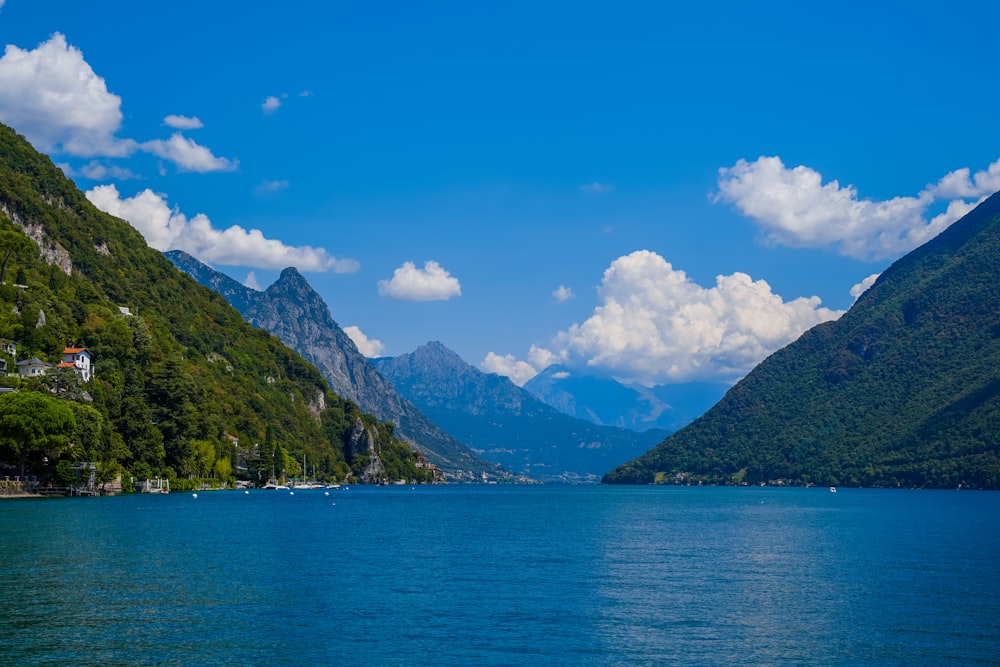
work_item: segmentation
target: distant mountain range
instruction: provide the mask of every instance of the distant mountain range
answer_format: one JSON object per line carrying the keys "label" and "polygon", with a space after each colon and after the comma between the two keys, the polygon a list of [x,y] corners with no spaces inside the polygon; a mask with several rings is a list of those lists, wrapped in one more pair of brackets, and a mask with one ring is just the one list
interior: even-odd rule
{"label": "distant mountain range", "polygon": [[1000,233],[1000,195],[994,195],[934,239],[895,262],[840,320],[818,325],[761,363],[704,415],[639,458],[613,470],[604,479],[611,483],[641,483],[683,481],[754,483],[782,480],[797,483],[876,486],[1000,488]]}
{"label": "distant mountain range", "polygon": [[529,392],[516,386],[506,377],[477,370],[439,342],[431,342],[409,354],[371,360],[376,368],[425,414],[437,424],[485,457],[502,464],[508,469],[545,481],[597,481],[604,472],[644,451],[667,436],[667,431],[656,429],[641,433],[610,426],[600,426],[565,414],[547,405]]}
{"label": "distant mountain range", "polygon": [[509,479],[510,475],[495,463],[483,459],[428,419],[367,361],[353,342],[334,320],[325,301],[295,268],[284,269],[278,280],[262,292],[249,288],[181,251],[174,250],[165,253],[169,260],[200,283],[215,290],[240,312],[248,322],[271,333],[316,366],[339,395],[354,401],[364,410],[383,420],[396,424],[398,435],[414,445],[453,481],[481,481],[485,479]]}
{"label": "distant mountain range", "polygon": [[705,382],[661,385],[650,388],[637,385],[627,386],[611,378],[588,375],[561,365],[551,365],[527,382],[524,388],[552,407],[566,414],[601,425],[613,426],[639,431],[662,429],[673,432],[688,424],[717,402],[730,386],[726,384]]}

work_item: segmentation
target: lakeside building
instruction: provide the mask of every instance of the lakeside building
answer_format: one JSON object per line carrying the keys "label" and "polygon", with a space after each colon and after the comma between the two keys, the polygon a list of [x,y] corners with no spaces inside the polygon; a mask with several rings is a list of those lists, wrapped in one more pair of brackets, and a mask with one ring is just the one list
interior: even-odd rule
{"label": "lakeside building", "polygon": [[84,382],[89,382],[92,376],[93,362],[91,353],[85,348],[66,347],[63,352],[63,360],[57,366],[61,368],[72,368],[79,374]]}

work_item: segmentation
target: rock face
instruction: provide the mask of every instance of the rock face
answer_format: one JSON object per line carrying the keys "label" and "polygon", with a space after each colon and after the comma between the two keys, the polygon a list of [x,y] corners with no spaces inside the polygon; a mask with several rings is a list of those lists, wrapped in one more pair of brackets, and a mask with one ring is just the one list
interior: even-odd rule
{"label": "rock face", "polygon": [[39,247],[43,260],[50,265],[55,265],[67,275],[72,275],[73,266],[69,253],[59,242],[51,240],[41,224],[28,222],[24,219],[14,210],[9,208],[6,204],[0,203],[0,211],[23,230],[27,236],[33,240]]}
{"label": "rock face", "polygon": [[361,478],[362,483],[369,484],[383,484],[387,482],[388,477],[376,447],[378,436],[371,428],[366,429],[360,419],[356,423],[350,435],[348,445],[348,454],[352,459],[363,456],[368,457],[369,461],[362,471]]}
{"label": "rock face", "polygon": [[564,414],[546,404],[505,377],[481,372],[440,343],[433,341],[411,353],[392,358],[373,359],[372,363],[410,400],[435,422],[473,448],[484,457],[502,464],[508,469],[540,480],[572,482],[597,481],[603,473],[663,439],[668,432],[659,429],[641,433],[608,426],[600,426]]}
{"label": "rock face", "polygon": [[485,478],[502,478],[510,476],[494,463],[482,459],[467,447],[433,423],[409,401],[403,398],[393,385],[360,353],[354,343],[334,320],[325,301],[295,268],[285,268],[276,282],[262,292],[247,287],[181,251],[170,251],[165,254],[176,266],[190,275],[198,282],[215,290],[240,312],[248,322],[275,335],[286,345],[318,368],[336,393],[357,403],[361,409],[395,425],[397,434],[417,448],[450,479],[457,481],[481,481]]}

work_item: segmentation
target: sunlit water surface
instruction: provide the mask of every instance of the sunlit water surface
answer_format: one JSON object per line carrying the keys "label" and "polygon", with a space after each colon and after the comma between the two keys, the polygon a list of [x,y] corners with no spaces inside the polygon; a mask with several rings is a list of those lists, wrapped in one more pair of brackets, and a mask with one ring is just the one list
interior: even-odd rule
{"label": "sunlit water surface", "polygon": [[329,491],[256,491],[54,500],[0,501],[0,665],[610,665],[997,664],[1000,660],[1000,494],[983,492],[829,489],[595,487],[404,487]]}

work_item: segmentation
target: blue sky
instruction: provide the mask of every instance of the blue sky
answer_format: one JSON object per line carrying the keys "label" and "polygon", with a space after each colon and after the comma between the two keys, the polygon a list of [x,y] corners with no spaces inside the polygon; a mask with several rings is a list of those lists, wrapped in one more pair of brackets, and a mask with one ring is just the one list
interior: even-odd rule
{"label": "blue sky", "polygon": [[859,284],[946,226],[1000,184],[1000,104],[991,27],[1000,16],[995,3],[835,3],[454,3],[186,2],[157,3],[0,0],[0,118],[54,158],[98,206],[132,222],[157,249],[182,248],[241,281],[266,288],[284,266],[297,265],[328,302],[334,317],[368,352],[395,356],[437,339],[472,363],[524,380],[555,361],[644,383],[737,379],[773,350],[850,306]]}

